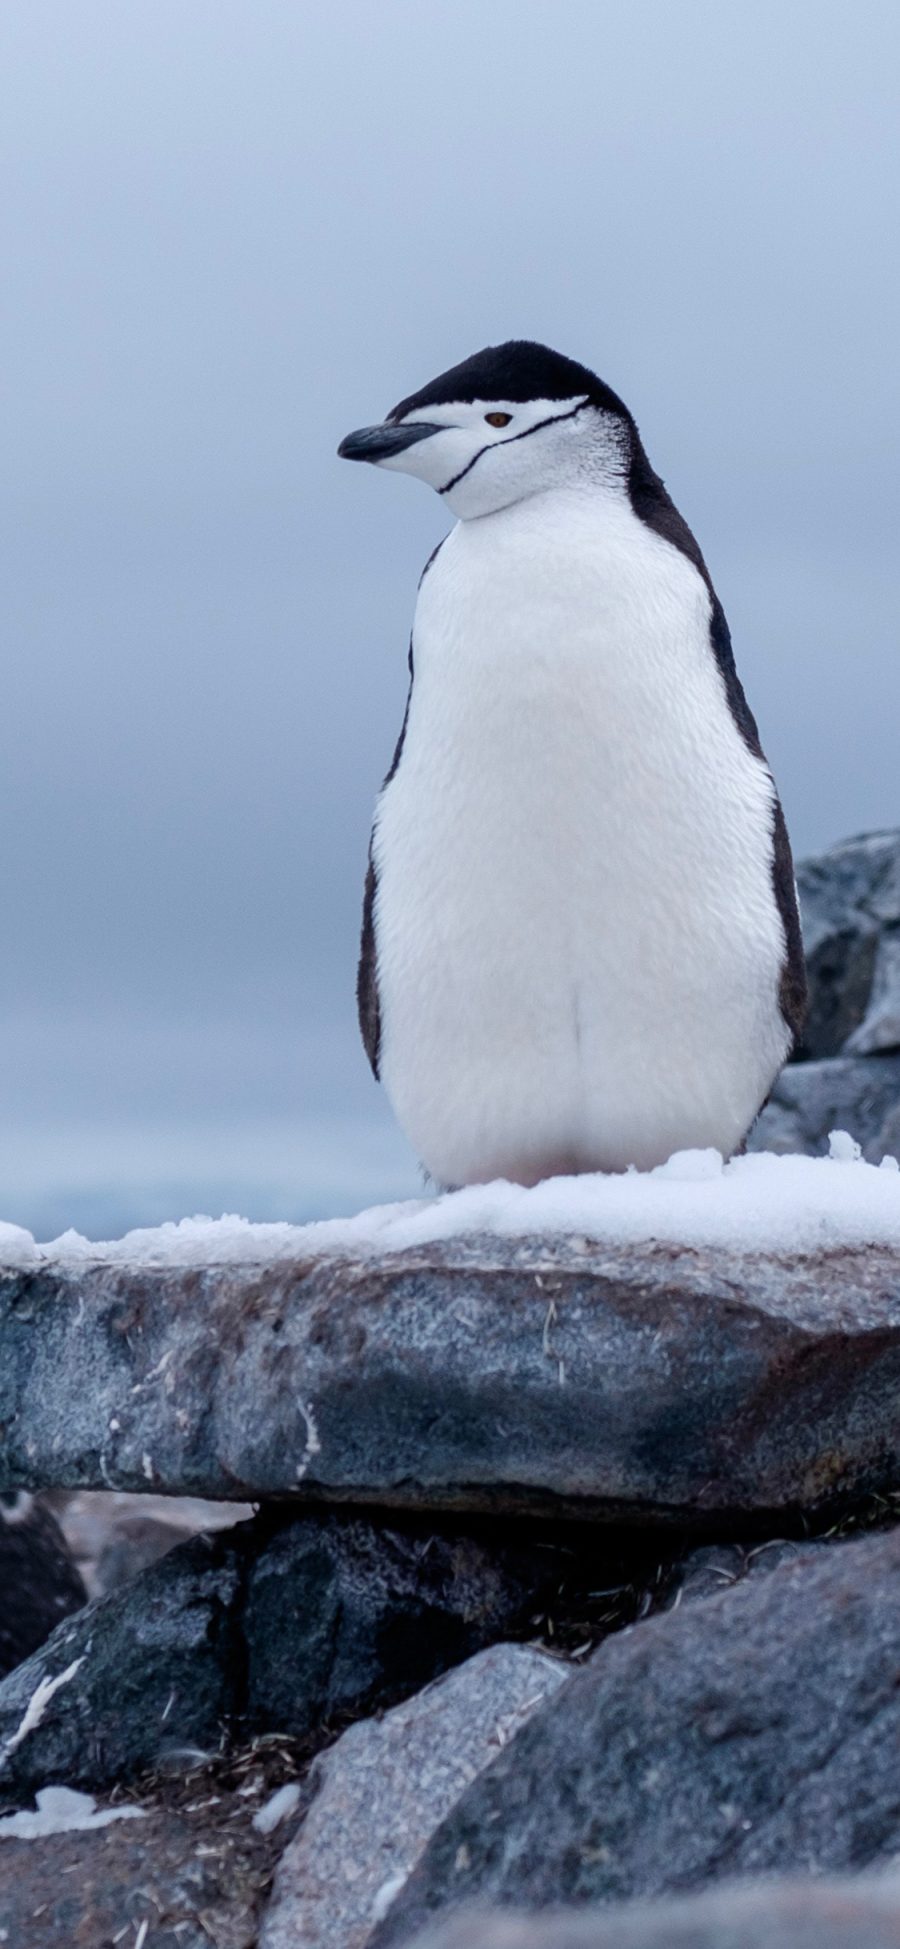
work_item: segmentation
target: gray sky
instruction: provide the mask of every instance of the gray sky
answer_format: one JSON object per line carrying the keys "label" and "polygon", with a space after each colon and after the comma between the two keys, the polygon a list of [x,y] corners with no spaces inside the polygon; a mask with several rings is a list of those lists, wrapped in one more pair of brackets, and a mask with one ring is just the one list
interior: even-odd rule
{"label": "gray sky", "polygon": [[337,439],[484,342],[513,335],[539,337],[594,366],[633,406],[651,456],[705,547],[800,854],[857,830],[900,823],[897,494],[899,17],[892,0],[605,0],[378,0],[190,0],[8,0],[0,13],[4,417],[3,948],[0,958],[0,1214],[42,1228],[115,1225],[235,1200],[253,1215],[299,1215],[415,1188],[413,1165],[366,1070],[352,1005],[359,904],[371,806],[403,713],[406,646],[418,569],[444,527],[440,503],[417,483],[337,462]]}

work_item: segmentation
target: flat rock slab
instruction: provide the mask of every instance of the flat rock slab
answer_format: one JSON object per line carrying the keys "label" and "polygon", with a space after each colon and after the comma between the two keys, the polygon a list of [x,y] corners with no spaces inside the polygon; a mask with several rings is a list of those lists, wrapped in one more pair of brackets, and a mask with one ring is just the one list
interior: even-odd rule
{"label": "flat rock slab", "polygon": [[194,1268],[101,1265],[28,1267],[0,1278],[0,1486],[109,1487],[246,1500],[285,1497],[451,1510],[502,1511],[647,1522],[740,1524],[803,1508],[808,1512],[900,1484],[900,1253],[886,1248],[845,1248],[793,1258],[656,1244],[611,1248],[580,1240],[482,1236],[370,1258]]}
{"label": "flat rock slab", "polygon": [[824,1881],[801,1880],[712,1889],[700,1896],[650,1904],[635,1904],[604,1911],[557,1911],[537,1918],[498,1913],[477,1915],[436,1927],[417,1939],[415,1949],[900,1949],[900,1877],[888,1875]]}
{"label": "flat rock slab", "polygon": [[438,1830],[374,1939],[380,1949],[407,1943],[438,1912],[479,1904],[531,1909],[697,1892],[710,1883],[753,1874],[839,1872],[891,1863],[900,1848],[900,1530],[805,1553],[722,1591],[638,1624],[609,1640],[559,1694],[541,1708],[470,1788]]}
{"label": "flat rock slab", "polygon": [[307,1787],[313,1798],[300,1831],[279,1862],[271,1906],[260,1935],[261,1949],[364,1949],[378,1919],[408,1877],[432,1833],[470,1783],[543,1701],[568,1679],[570,1668],[525,1645],[502,1644],[489,1648],[384,1716],[357,1723],[314,1763]]}

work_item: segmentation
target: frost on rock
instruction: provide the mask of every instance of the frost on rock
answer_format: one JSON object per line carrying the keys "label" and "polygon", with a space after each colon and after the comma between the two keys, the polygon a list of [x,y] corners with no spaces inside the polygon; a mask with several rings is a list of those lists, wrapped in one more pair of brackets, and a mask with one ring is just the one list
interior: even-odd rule
{"label": "frost on rock", "polygon": [[320,1255],[363,1257],[444,1242],[468,1235],[510,1236],[567,1234],[612,1244],[665,1243],[746,1251],[806,1252],[864,1245],[900,1246],[900,1177],[891,1158],[878,1167],[863,1161],[852,1135],[833,1131],[828,1158],[752,1153],[724,1163],[716,1150],[682,1151],[652,1171],[553,1178],[531,1189],[502,1181],[427,1198],[376,1207],[349,1218],[305,1224],[255,1224],[236,1216],[187,1218],[152,1229],[132,1231],[117,1242],[93,1243],[70,1231],[42,1247],[16,1225],[0,1225],[0,1264],[13,1268],[90,1264],[190,1266],[284,1261]]}

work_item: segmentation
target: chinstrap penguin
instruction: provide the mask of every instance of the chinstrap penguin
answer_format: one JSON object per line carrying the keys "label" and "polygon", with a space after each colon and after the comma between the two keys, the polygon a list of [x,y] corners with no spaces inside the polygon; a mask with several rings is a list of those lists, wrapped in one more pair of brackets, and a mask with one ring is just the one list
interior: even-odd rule
{"label": "chinstrap penguin", "polygon": [[555,1173],[654,1167],[680,1148],[714,1146],[728,1157],[741,1145],[800,1029],[805,1001],[803,958],[790,849],[779,799],[736,671],[726,621],[697,543],[647,459],[632,413],[589,369],[540,345],[517,340],[481,351],[398,404],[383,423],[347,435],[339,454],[417,476],[436,490],[458,522],[429,560],[420,583],[410,648],[410,688],[401,736],[375,812],[366,887],[358,993],[363,1042],[400,1123],[432,1178],[446,1187],[504,1177],[528,1185]]}

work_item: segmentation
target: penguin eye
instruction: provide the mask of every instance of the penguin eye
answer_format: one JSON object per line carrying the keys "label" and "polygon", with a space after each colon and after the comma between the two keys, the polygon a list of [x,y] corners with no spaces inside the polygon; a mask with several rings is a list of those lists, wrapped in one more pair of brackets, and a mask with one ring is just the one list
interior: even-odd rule
{"label": "penguin eye", "polygon": [[512,418],[511,414],[503,412],[488,412],[484,417],[486,422],[495,427],[503,427],[509,424]]}

